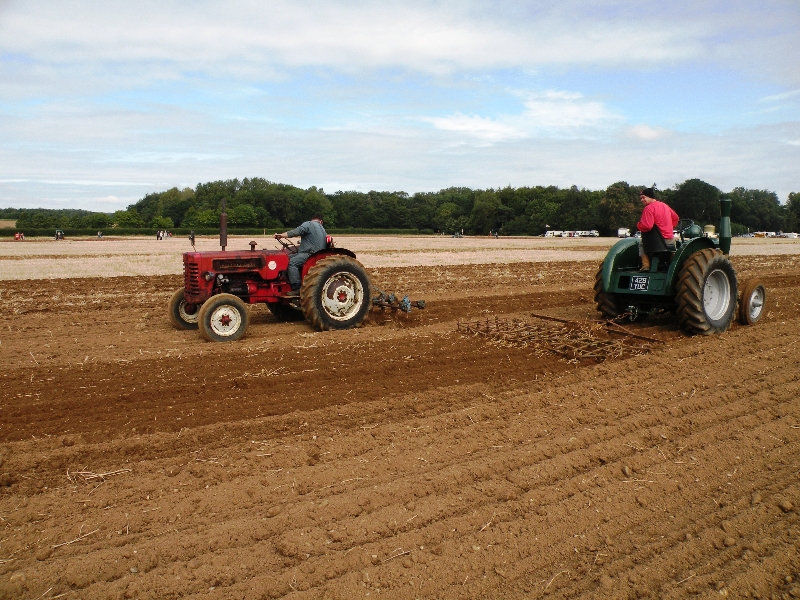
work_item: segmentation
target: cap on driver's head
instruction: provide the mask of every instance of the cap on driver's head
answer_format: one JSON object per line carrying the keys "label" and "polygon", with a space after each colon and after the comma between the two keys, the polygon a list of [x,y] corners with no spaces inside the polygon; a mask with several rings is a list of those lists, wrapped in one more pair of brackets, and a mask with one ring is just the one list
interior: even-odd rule
{"label": "cap on driver's head", "polygon": [[640,195],[643,195],[649,198],[656,199],[655,193],[654,189],[651,187],[649,188],[645,188],[640,191]]}

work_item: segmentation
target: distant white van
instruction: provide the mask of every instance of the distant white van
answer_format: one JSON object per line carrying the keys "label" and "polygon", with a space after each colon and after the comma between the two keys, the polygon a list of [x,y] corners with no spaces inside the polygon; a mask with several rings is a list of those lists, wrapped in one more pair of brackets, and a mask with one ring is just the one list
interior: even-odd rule
{"label": "distant white van", "polygon": [[621,238],[627,238],[631,236],[631,233],[629,228],[619,228],[618,231],[618,237]]}

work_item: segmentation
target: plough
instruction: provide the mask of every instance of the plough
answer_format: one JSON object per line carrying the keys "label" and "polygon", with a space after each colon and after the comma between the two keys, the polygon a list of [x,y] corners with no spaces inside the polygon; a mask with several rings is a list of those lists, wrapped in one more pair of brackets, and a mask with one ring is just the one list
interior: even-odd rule
{"label": "plough", "polygon": [[389,294],[377,289],[378,294],[372,300],[372,304],[381,308],[382,310],[387,308],[393,310],[399,310],[407,313],[411,312],[412,308],[425,309],[425,300],[411,301],[407,295],[400,299],[395,293]]}

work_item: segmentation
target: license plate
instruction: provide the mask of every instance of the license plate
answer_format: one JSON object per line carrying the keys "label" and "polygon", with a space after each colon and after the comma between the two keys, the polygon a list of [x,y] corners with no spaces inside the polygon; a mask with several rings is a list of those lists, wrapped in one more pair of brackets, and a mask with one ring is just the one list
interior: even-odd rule
{"label": "license plate", "polygon": [[629,289],[639,291],[648,291],[649,277],[645,276],[632,276],[630,282]]}

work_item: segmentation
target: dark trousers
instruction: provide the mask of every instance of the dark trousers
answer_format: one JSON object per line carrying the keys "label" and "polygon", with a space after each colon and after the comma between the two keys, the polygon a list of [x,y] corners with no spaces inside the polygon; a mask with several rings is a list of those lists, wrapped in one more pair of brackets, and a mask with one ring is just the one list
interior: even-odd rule
{"label": "dark trousers", "polygon": [[292,289],[298,289],[301,284],[301,269],[303,265],[309,257],[311,253],[300,253],[299,252],[290,256],[287,271],[288,278],[291,285]]}

